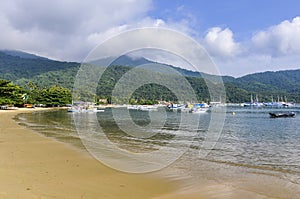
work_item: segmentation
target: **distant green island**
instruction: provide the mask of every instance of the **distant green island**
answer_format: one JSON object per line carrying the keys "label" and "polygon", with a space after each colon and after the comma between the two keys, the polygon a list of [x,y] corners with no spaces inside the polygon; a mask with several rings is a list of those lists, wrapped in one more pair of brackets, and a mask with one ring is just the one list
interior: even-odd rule
{"label": "distant green island", "polygon": [[[72,103],[72,91],[77,72],[82,64],[75,62],[66,62],[56,61],[26,53],[18,51],[0,51],[0,104],[21,106],[26,103],[33,104],[41,104],[45,106],[64,106]],[[300,102],[300,69],[298,70],[289,70],[273,72],[270,71],[261,73],[250,74],[242,77],[236,78],[229,76],[222,76],[226,93],[226,102],[224,95],[222,97],[223,102],[230,103],[240,103],[250,101],[251,95],[258,96],[260,102],[265,102],[279,99],[291,102]],[[96,94],[92,93],[94,101],[98,103],[111,103],[112,90],[123,75],[138,65],[152,62],[144,58],[138,59],[133,59],[127,56],[122,56],[112,63],[104,72],[97,86]],[[129,104],[151,104],[156,103],[161,100],[175,102],[178,100],[173,92],[165,87],[154,83],[144,85],[137,89],[130,98]],[[211,99],[206,83],[205,78],[208,74],[202,74],[172,66],[168,66],[173,68],[183,75],[192,87],[197,97],[197,100],[207,102],[220,100],[218,99]],[[140,75],[147,75],[150,71],[145,69]],[[167,76],[169,74],[162,74]]]}

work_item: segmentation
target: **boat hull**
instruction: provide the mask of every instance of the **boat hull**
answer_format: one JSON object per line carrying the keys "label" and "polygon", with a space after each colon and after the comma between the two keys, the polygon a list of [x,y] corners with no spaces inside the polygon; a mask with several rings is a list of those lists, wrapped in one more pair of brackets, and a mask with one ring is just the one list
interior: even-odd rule
{"label": "boat hull", "polygon": [[269,113],[270,117],[273,118],[280,118],[295,117],[296,115],[296,113],[292,112],[287,112],[289,113]]}

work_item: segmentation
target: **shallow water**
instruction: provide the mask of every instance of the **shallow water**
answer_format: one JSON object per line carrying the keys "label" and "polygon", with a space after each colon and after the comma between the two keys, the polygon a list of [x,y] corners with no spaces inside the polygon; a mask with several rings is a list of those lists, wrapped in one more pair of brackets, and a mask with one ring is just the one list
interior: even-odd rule
{"label": "shallow water", "polygon": [[[238,173],[274,176],[296,185],[300,185],[300,126],[300,109],[296,107],[289,109],[269,109],[265,108],[257,109],[238,107],[227,107],[225,121],[220,135],[216,143],[206,156],[198,156],[207,137],[209,125],[212,118],[212,113],[196,114],[158,111],[148,112],[130,110],[130,118],[123,115],[127,110],[122,108],[115,112],[110,109],[97,113],[96,117],[88,113],[82,113],[76,116],[64,110],[45,112],[37,112],[30,114],[20,114],[17,118],[18,122],[50,137],[73,144],[78,147],[85,148],[80,139],[88,139],[92,137],[85,137],[76,131],[74,120],[84,118],[85,124],[76,123],[85,127],[81,129],[97,131],[101,128],[102,134],[112,143],[120,149],[136,154],[141,153],[147,153],[159,150],[163,147],[170,148],[178,147],[180,152],[184,148],[184,154],[177,159],[175,163],[171,165],[169,171],[164,170],[167,175],[173,175],[179,178],[185,175],[196,180],[202,177],[205,172],[205,177],[213,180],[230,179]],[[272,111],[294,111],[299,114],[294,118],[270,118],[268,113]],[[187,122],[182,123],[183,119],[194,122],[198,121],[197,125]],[[233,171],[225,174],[219,172],[226,169]],[[112,116],[119,113],[118,120]],[[104,140],[99,138],[97,142]]]}

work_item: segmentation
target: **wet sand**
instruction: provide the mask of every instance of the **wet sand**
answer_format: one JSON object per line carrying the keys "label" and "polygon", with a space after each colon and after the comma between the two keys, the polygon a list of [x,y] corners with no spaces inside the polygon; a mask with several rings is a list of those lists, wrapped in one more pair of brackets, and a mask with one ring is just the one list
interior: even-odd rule
{"label": "wet sand", "polygon": [[175,185],[163,179],[159,179],[150,175],[134,175],[122,173],[111,169],[103,165],[98,161],[94,159],[86,153],[80,151],[65,144],[43,136],[19,125],[12,119],[16,114],[33,110],[23,109],[25,110],[0,111],[0,194],[0,198],[20,198],[24,199],[29,198],[70,198],[74,199],[79,198],[92,198],[119,199],[123,198],[133,199],[156,198],[172,192],[176,189]]}

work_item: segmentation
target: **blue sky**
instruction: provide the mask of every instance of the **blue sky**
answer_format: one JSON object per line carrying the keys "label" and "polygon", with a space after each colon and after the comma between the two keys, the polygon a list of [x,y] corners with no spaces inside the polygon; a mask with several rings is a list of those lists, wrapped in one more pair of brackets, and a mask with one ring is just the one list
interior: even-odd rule
{"label": "blue sky", "polygon": [[[299,61],[300,49],[296,45],[300,45],[300,29],[298,20],[300,4],[300,1],[292,0],[285,1],[281,0],[274,1],[270,0],[245,0],[241,1],[231,0],[224,1],[218,0],[205,1],[205,0],[192,1],[174,0],[176,1],[167,0],[163,1],[155,0],[153,3],[153,9],[148,13],[154,18],[161,18],[168,22],[180,21],[184,19],[188,21],[186,24],[192,30],[189,34],[206,47],[213,59],[217,64],[222,74],[227,74],[237,76],[244,75],[250,73],[271,70],[300,69]],[[218,43],[210,43],[206,42],[207,36],[213,32],[221,36],[222,31],[226,41],[231,40],[232,45],[236,45],[236,49],[232,56],[222,55],[222,51],[210,46],[210,44],[218,47]],[[227,30],[227,40],[225,33]]]}
{"label": "blue sky", "polygon": [[148,13],[154,18],[159,18],[177,20],[191,16],[195,20],[193,25],[196,30],[203,33],[212,26],[230,27],[230,29],[237,33],[238,38],[249,37],[252,33],[269,27],[270,26],[277,24],[285,20],[292,19],[300,14],[300,1],[294,0],[242,0],[240,1],[234,0],[170,0],[155,0],[153,3],[153,9]]}
{"label": "blue sky", "polygon": [[0,10],[0,27],[1,31],[0,44],[0,49],[17,49],[60,60],[75,61],[81,61],[87,56],[89,52],[102,42],[111,37],[128,30],[146,27],[159,27],[166,28],[181,32],[199,42],[207,51],[220,70],[221,74],[239,76],[255,72],[283,70],[300,68],[300,1],[292,0],[251,0],[243,0],[239,1],[233,0],[166,0],[92,0],[81,1],[63,0],[42,1],[31,0],[2,0]]}

